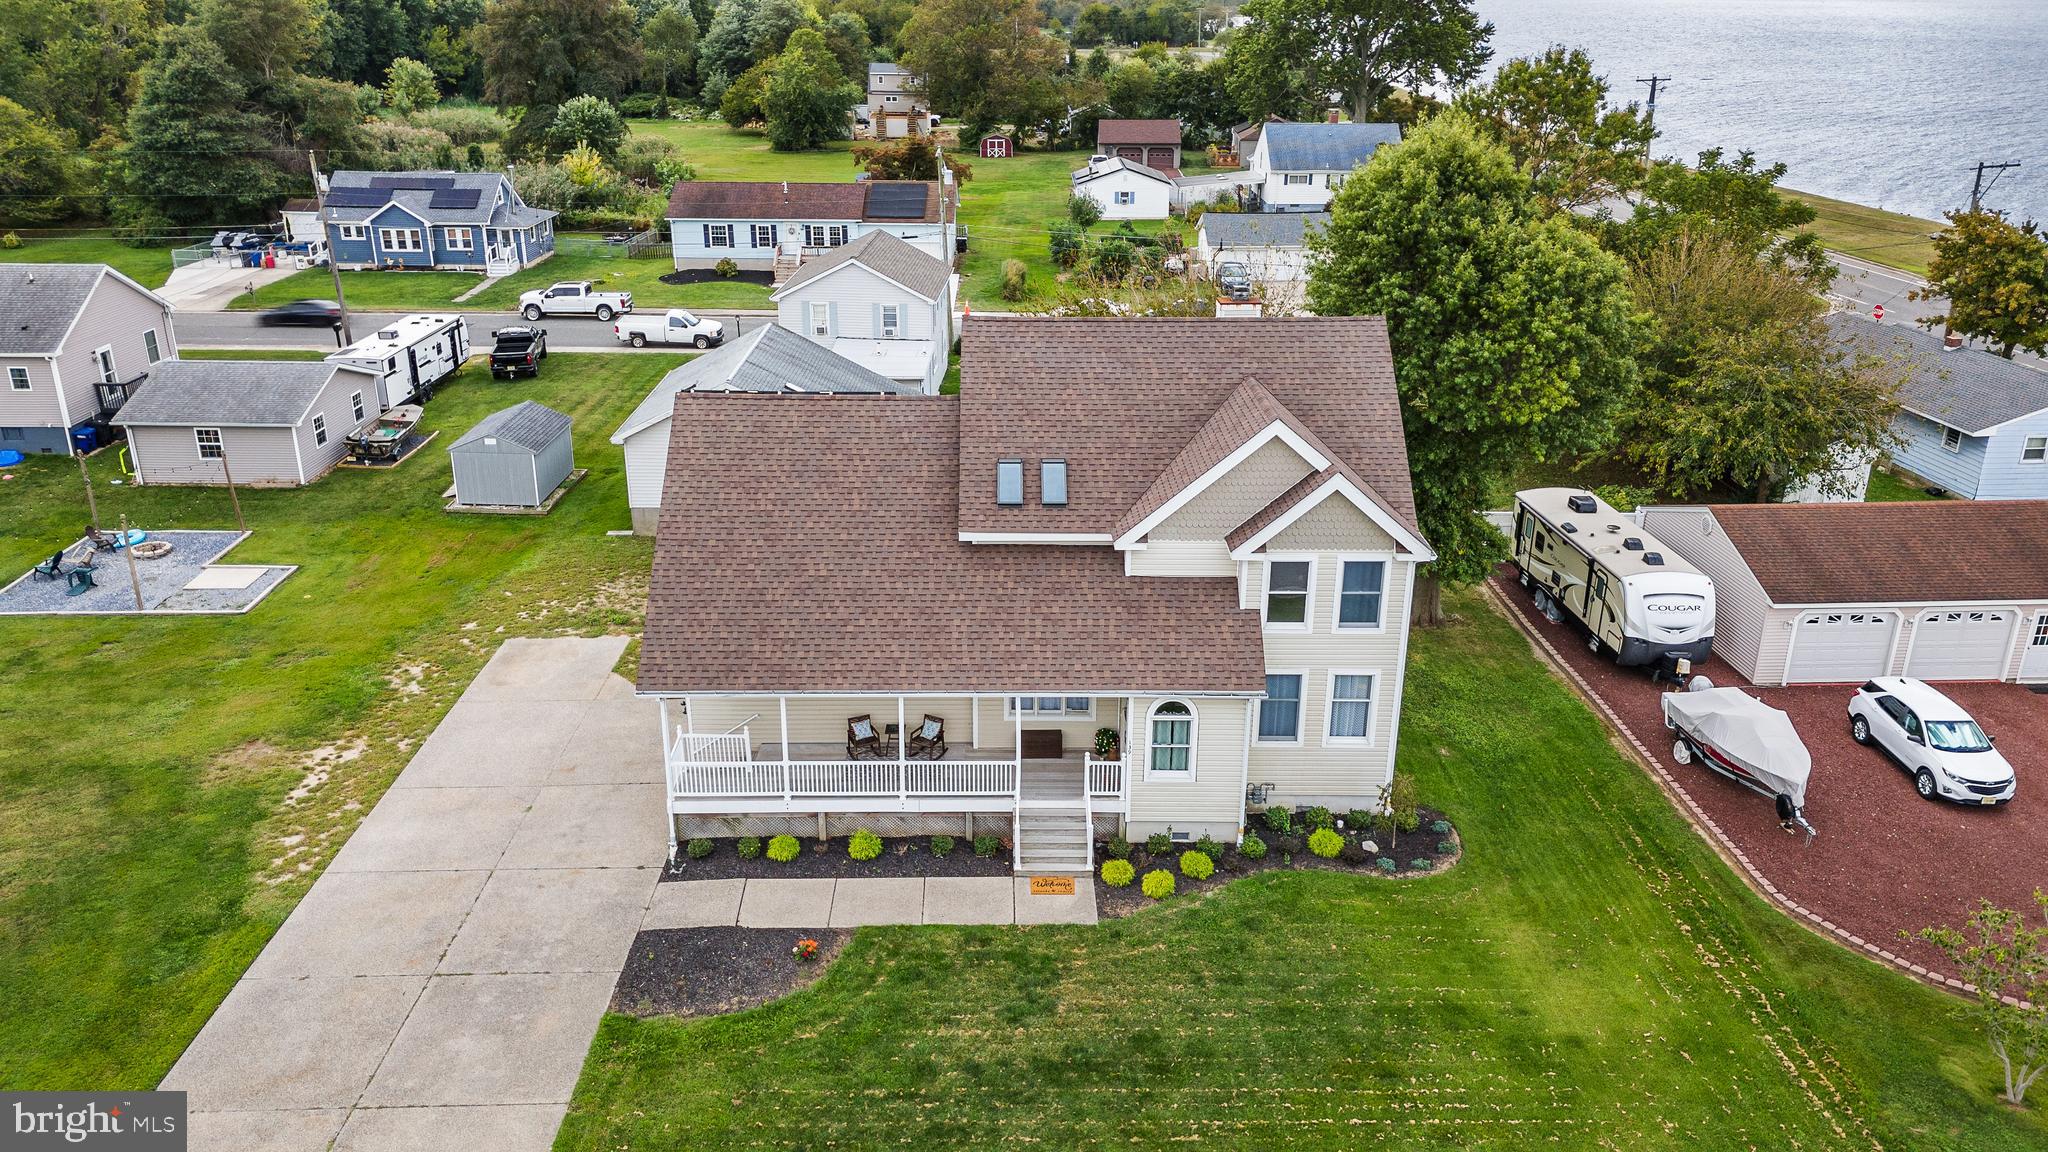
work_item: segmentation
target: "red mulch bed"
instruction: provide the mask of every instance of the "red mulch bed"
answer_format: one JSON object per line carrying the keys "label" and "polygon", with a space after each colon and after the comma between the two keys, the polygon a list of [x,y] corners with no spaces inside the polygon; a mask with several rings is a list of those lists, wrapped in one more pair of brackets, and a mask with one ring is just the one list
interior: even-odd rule
{"label": "red mulch bed", "polygon": [[1847,733],[1846,705],[1852,686],[1753,687],[1717,657],[1699,670],[1719,686],[1741,686],[1790,716],[1814,759],[1805,812],[1820,834],[1811,842],[1779,830],[1771,801],[1696,765],[1680,767],[1672,760],[1657,688],[1643,669],[1623,669],[1589,652],[1582,634],[1543,618],[1511,575],[1494,579],[1495,588],[1524,621],[1532,624],[1600,695],[1755,865],[1784,895],[1871,943],[1943,974],[1955,974],[1938,952],[1921,942],[1900,940],[1899,933],[1942,924],[1960,925],[1981,896],[2007,907],[2032,908],[2032,890],[2048,886],[2048,698],[2013,684],[1947,683],[1940,688],[1975,717],[2015,768],[2019,781],[2014,801],[1996,808],[1971,808],[1919,800],[1903,771],[1876,749],[1857,746]]}

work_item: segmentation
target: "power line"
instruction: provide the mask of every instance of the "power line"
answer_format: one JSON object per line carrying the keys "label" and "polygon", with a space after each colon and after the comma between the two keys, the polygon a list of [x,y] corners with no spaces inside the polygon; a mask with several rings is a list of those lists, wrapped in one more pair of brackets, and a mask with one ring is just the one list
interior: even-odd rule
{"label": "power line", "polygon": [[[1983,194],[1989,192],[2007,170],[2016,169],[2021,166],[2019,161],[1995,162],[1980,162],[1976,163],[1969,211],[1973,213],[1979,211]],[[1992,173],[1991,181],[1987,184],[1984,179],[1987,172]]]}

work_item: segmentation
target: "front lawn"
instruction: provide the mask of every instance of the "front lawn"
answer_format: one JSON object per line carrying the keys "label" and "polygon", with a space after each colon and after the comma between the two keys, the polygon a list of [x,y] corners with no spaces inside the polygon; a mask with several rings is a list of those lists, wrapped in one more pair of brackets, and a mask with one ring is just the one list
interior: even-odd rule
{"label": "front lawn", "polygon": [[1518,632],[1470,594],[1450,599],[1462,622],[1415,638],[1401,764],[1460,825],[1466,857],[1442,877],[1391,882],[1319,873],[1271,873],[1240,881],[1198,903],[1179,899],[1097,927],[864,929],[818,985],[760,1010],[694,1022],[609,1016],[598,1033],[557,1149],[880,1147],[1208,1148],[2023,1149],[2048,1141],[2048,1109],[2019,1116],[1990,1101],[1996,1065],[1952,1000],[1813,937],[1744,889],[1636,767],[1618,758],[1596,718],[1536,661]]}
{"label": "front lawn", "polygon": [[1890,502],[1923,501],[1937,499],[1921,487],[1887,468],[1874,466],[1871,471],[1867,488],[1864,497],[1864,502]]}
{"label": "front lawn", "polygon": [[[339,470],[306,489],[240,492],[252,536],[227,559],[301,566],[249,616],[169,618],[0,618],[0,867],[0,1084],[16,1089],[148,1088],[155,1085],[364,813],[505,636],[637,630],[652,550],[647,540],[604,535],[628,524],[620,455],[605,438],[679,356],[554,355],[540,379],[495,383],[477,362],[437,391],[423,422],[441,436],[395,471]],[[577,463],[590,473],[547,517],[452,516],[439,510],[450,475],[446,446],[486,413],[528,397],[556,407],[574,419]],[[88,515],[74,462],[33,456],[4,484],[8,529],[0,538],[0,582],[78,537]],[[225,490],[119,486],[116,449],[91,458],[102,524],[124,513],[144,528],[217,528],[235,523]]]}
{"label": "front lawn", "polygon": [[[340,275],[349,309],[363,311],[410,311],[448,308],[454,297],[474,288],[481,282],[481,275],[462,272],[418,271],[343,271]],[[334,299],[333,275],[327,267],[305,269],[235,297],[228,307],[232,310],[262,310],[300,299]]]}
{"label": "front lawn", "polygon": [[[664,244],[635,258],[607,257],[584,253],[561,253],[500,281],[469,299],[456,303],[455,298],[478,287],[482,277],[474,273],[450,272],[344,271],[341,276],[350,308],[365,311],[410,311],[455,308],[483,311],[512,311],[521,292],[563,281],[593,280],[609,289],[633,292],[636,308],[767,309],[769,288],[732,280],[678,286],[661,283],[660,276],[674,270],[668,247]],[[327,299],[333,296],[332,278],[327,268],[308,269],[237,297],[229,306],[236,310],[259,310],[297,299]]]}
{"label": "front lawn", "polygon": [[49,238],[24,237],[19,248],[0,248],[0,262],[57,263],[106,263],[149,288],[160,288],[172,272],[170,246],[134,247],[108,236]]}
{"label": "front lawn", "polygon": [[1838,252],[1924,276],[1935,254],[1930,236],[1946,227],[1940,223],[1785,188],[1786,193],[1815,207],[1818,218],[1805,229],[1818,235],[1825,247]]}

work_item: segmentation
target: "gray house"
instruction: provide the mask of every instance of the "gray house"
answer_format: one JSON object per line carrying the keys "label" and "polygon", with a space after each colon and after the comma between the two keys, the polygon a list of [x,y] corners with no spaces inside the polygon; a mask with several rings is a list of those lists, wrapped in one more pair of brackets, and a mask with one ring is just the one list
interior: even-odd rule
{"label": "gray house", "polygon": [[378,375],[359,368],[323,362],[285,361],[165,361],[153,367],[112,422],[127,429],[133,469],[142,484],[222,484],[231,476],[237,485],[290,487],[307,484],[325,474],[346,455],[345,436],[377,413]]}
{"label": "gray house", "polygon": [[32,454],[69,454],[73,429],[101,422],[122,405],[133,386],[153,365],[178,353],[168,301],[105,264],[0,264],[0,391],[0,449]]}
{"label": "gray house", "polygon": [[514,507],[539,507],[574,469],[571,421],[566,415],[530,400],[489,415],[462,436],[449,449],[454,478],[455,502],[457,506]]}

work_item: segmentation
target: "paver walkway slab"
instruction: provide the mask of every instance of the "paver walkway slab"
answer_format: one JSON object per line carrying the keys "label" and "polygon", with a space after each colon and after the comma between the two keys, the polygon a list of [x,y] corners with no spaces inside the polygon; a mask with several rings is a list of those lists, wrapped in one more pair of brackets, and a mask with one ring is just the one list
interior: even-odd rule
{"label": "paver walkway slab", "polygon": [[804,928],[829,926],[835,881],[831,879],[785,879],[767,883],[749,881],[740,906],[738,924],[743,927],[772,928]]}
{"label": "paver walkway slab", "polygon": [[857,878],[836,880],[829,927],[856,927],[868,925],[922,924],[925,880],[918,878]]}
{"label": "paver walkway slab", "polygon": [[1020,876],[1014,878],[1014,907],[1016,922],[1020,925],[1045,924],[1093,924],[1097,922],[1097,907],[1092,876],[1077,876],[1074,895],[1033,895],[1030,890],[1032,877]]}
{"label": "paver walkway slab", "polygon": [[740,878],[658,884],[642,926],[642,930],[730,926],[737,925],[743,891],[750,881]]}
{"label": "paver walkway slab", "polygon": [[930,924],[1009,924],[1015,922],[1014,877],[931,877],[925,881],[924,922]]}
{"label": "paver walkway slab", "polygon": [[[506,641],[173,1067],[163,1086],[189,1092],[191,1152],[309,1152],[329,1148],[384,1152],[461,1147],[537,1152],[550,1146],[634,935],[645,917],[666,850],[653,713],[611,670],[627,641],[611,638]],[[610,765],[607,749],[625,750],[635,729],[649,737],[629,768]]]}
{"label": "paver walkway slab", "polygon": [[1094,888],[1087,878],[1078,879],[1074,895],[1031,896],[1029,877],[860,878],[834,879],[762,878],[679,881],[659,884],[641,926],[643,930],[727,926],[785,928],[923,924],[1095,924],[1098,917]]}

